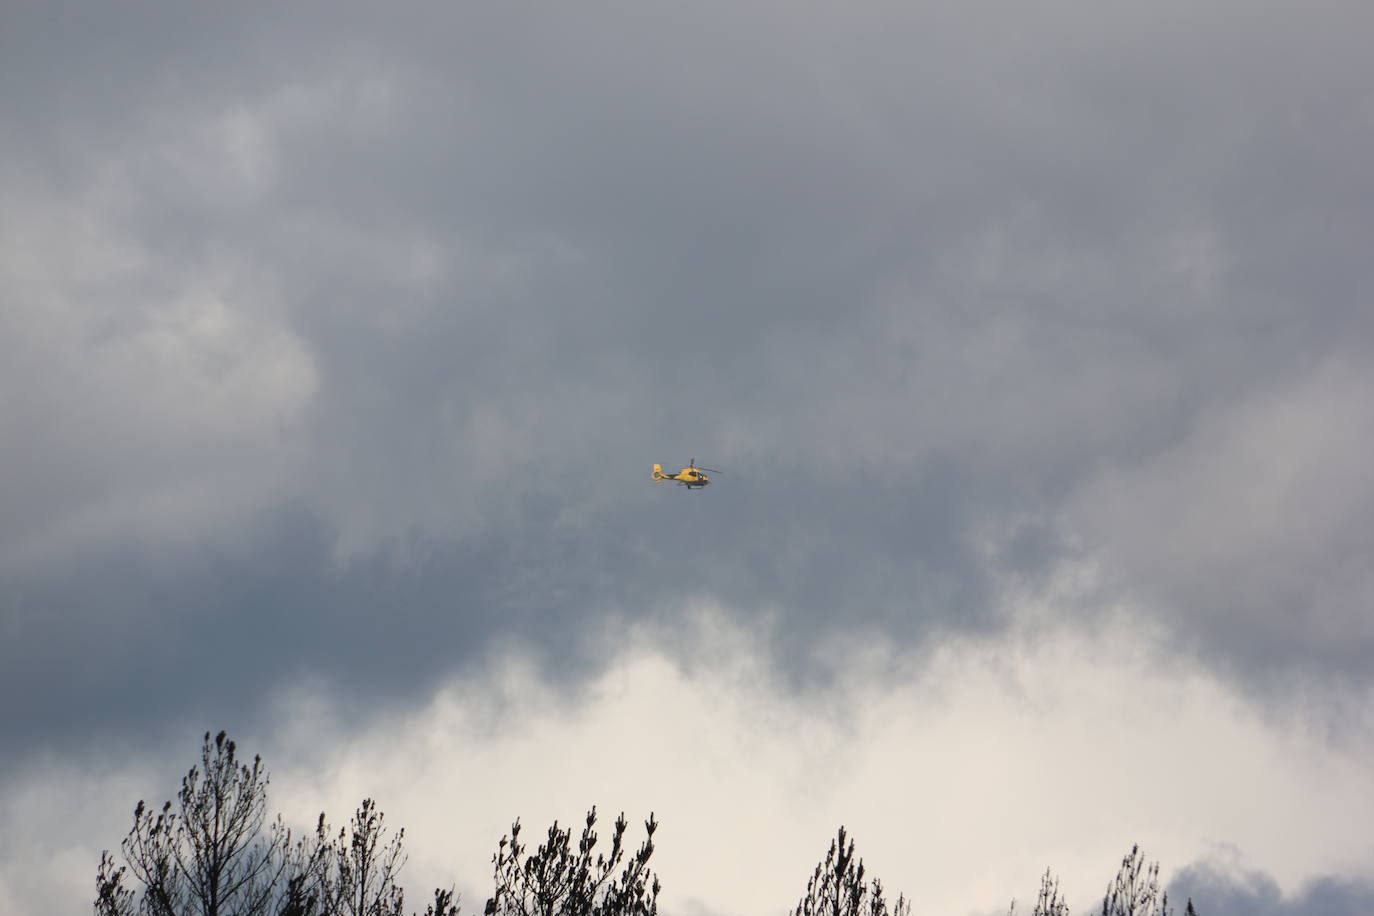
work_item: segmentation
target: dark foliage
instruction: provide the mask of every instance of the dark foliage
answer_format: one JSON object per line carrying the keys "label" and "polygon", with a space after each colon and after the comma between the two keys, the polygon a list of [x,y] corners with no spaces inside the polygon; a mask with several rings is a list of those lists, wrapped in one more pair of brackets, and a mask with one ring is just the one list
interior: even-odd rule
{"label": "dark foliage", "polygon": [[[222,733],[204,736],[200,763],[186,774],[176,798],[155,811],[142,800],[135,806],[133,826],[120,845],[125,865],[105,850],[97,868],[94,909],[97,916],[405,916],[398,876],[406,861],[403,829],[390,832],[374,799],[364,799],[347,825],[334,832],[321,813],[314,833],[294,841],[279,817],[269,822],[266,812],[267,775],[258,756],[249,764],[238,759],[236,745]],[[645,823],[646,839],[631,855],[626,847],[627,822],[623,812],[616,820],[608,849],[599,850],[595,807],[587,815],[577,842],[556,821],[532,855],[521,841],[518,819],[492,858],[494,890],[484,907],[484,916],[656,916],[660,882],[649,868],[658,824],[652,813]],[[868,876],[843,825],[790,916],[910,916],[911,906],[903,895],[889,904],[880,880]],[[1101,916],[1173,916],[1167,897],[1159,882],[1159,863],[1148,863],[1138,847],[1132,847],[1106,891]],[[1070,916],[1057,879],[1046,870],[1031,916]],[[454,889],[437,889],[422,916],[459,916]],[[1190,898],[1183,916],[1198,916]]]}
{"label": "dark foliage", "polygon": [[1159,863],[1148,864],[1137,845],[1123,860],[1117,875],[1109,886],[1103,902],[1102,916],[1171,916],[1167,895],[1160,886],[1158,878]]}
{"label": "dark foliage", "polygon": [[[157,813],[140,800],[134,811],[134,824],[120,846],[127,865],[118,865],[113,854],[104,851],[97,872],[95,911],[98,916],[403,916],[403,894],[396,877],[404,864],[403,830],[389,833],[375,801],[365,799],[348,825],[332,835],[321,813],[315,833],[295,842],[279,818],[269,823],[266,812],[267,774],[257,756],[250,765],[239,760],[235,744],[222,732],[212,740],[205,734],[200,763],[187,774],[175,801],[167,801]],[[453,891],[439,889],[425,916],[458,916]]]}
{"label": "dark foliage", "polygon": [[[1035,907],[1032,912],[1032,916],[1069,916],[1069,908],[1066,901],[1060,895],[1058,879],[1053,877],[1051,871],[1047,869],[1042,877],[1041,886]],[[1013,901],[1009,910],[1009,916],[1015,916],[1015,901]]]}
{"label": "dark foliage", "polygon": [[889,911],[881,882],[875,878],[866,883],[863,861],[855,859],[855,842],[848,837],[842,825],[826,856],[818,865],[807,887],[806,893],[790,916],[909,916],[910,908],[905,898],[900,896]]}
{"label": "dark foliage", "polygon": [[[250,765],[239,760],[234,743],[222,732],[212,740],[208,732],[204,737],[200,765],[193,767],[183,779],[176,801],[168,801],[156,813],[141,800],[135,808],[133,826],[120,846],[128,867],[115,868],[113,856],[104,852],[97,878],[96,912],[113,916],[137,913],[141,916],[274,916],[279,888],[289,861],[290,834],[278,820],[268,825],[266,811],[267,774],[256,756]],[[141,894],[123,886],[129,876],[141,885]]]}
{"label": "dark foliage", "polygon": [[323,916],[403,916],[403,892],[396,879],[406,860],[403,844],[404,829],[388,836],[382,815],[373,799],[365,799],[348,825],[331,838],[323,813],[318,822],[315,834],[292,879],[292,896],[304,906],[314,905]]}
{"label": "dark foliage", "polygon": [[615,823],[609,852],[597,854],[596,812],[594,807],[588,814],[575,850],[571,841],[571,828],[560,829],[556,821],[548,830],[546,841],[530,856],[519,839],[521,826],[518,820],[512,825],[511,835],[500,840],[497,853],[493,856],[495,891],[484,907],[486,916],[655,916],[660,883],[647,867],[654,850],[653,836],[658,824],[652,814],[645,823],[646,840],[626,862],[624,843],[627,825],[623,812]]}

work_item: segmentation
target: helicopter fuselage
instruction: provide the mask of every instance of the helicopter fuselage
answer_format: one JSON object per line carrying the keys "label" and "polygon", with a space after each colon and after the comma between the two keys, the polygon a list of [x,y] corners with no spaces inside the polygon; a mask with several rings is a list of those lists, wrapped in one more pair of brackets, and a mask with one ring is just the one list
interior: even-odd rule
{"label": "helicopter fuselage", "polygon": [[652,480],[661,482],[672,481],[689,489],[702,488],[710,484],[710,478],[693,464],[681,469],[677,474],[673,475],[664,474],[660,465],[653,465]]}

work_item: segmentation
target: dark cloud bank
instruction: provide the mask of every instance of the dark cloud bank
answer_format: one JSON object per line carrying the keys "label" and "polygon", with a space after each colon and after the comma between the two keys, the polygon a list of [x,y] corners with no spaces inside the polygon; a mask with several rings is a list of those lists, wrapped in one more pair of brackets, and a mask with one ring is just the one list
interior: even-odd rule
{"label": "dark cloud bank", "polygon": [[[585,673],[614,653],[599,624],[612,617],[670,619],[692,598],[714,599],[737,615],[779,614],[778,664],[800,678],[829,634],[858,627],[913,646],[942,632],[997,632],[1006,618],[995,597],[1009,579],[1042,587],[1061,565],[1103,553],[1109,589],[1164,621],[1181,648],[1252,685],[1289,677],[1367,689],[1374,635],[1367,626],[1370,485],[1354,473],[1322,482],[1374,440],[1374,417],[1350,390],[1370,377],[1370,118],[1364,6],[1329,3],[1264,17],[1219,3],[1153,6],[1148,13],[879,8],[802,18],[780,6],[457,11],[449,8],[278,10],[206,21],[185,10],[19,11],[4,31],[4,191],[44,226],[80,212],[140,255],[117,273],[79,246],[0,293],[30,338],[68,341],[37,362],[6,343],[6,421],[0,690],[30,699],[5,713],[6,756],[104,734],[251,715],[277,687],[314,675],[368,704],[404,699],[508,644],[533,648],[552,677]],[[203,405],[166,394],[184,412],[134,417],[155,391],[98,389],[82,368],[124,337],[157,331],[162,308],[212,272],[232,308],[273,302],[261,320],[291,341],[314,381],[305,405],[243,439],[202,430]],[[52,539],[113,492],[136,504],[183,478],[209,488],[237,473],[248,482],[169,534],[130,517],[88,536]],[[1279,481],[1252,462],[1250,417],[1295,390],[1330,424],[1271,428],[1260,453],[1316,441]],[[647,465],[695,458],[727,470],[704,494],[651,487]],[[1220,476],[1245,482],[1201,521],[1187,510],[1209,499],[1203,458],[1219,451],[1236,459]],[[1255,529],[1249,493],[1294,493],[1292,524]],[[266,357],[252,347],[219,356],[255,378]],[[47,295],[86,324],[42,324]],[[1203,559],[1180,566],[1168,551],[1191,537]],[[90,426],[53,421],[97,399]],[[1261,887],[1254,912],[1319,912],[1286,908]],[[1095,607],[1064,608],[1090,624]]]}
{"label": "dark cloud bank", "polygon": [[1192,899],[1200,912],[1221,916],[1353,916],[1374,912],[1374,883],[1331,876],[1309,881],[1295,894],[1284,896],[1273,878],[1261,872],[1238,873],[1203,861],[1183,869],[1169,885],[1170,899],[1179,902]]}

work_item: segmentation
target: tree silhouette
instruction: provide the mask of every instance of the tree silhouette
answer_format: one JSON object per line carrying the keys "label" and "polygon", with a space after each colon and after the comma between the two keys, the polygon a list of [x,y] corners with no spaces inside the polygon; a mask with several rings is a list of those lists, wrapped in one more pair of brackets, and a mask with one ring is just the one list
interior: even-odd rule
{"label": "tree silhouette", "polygon": [[[390,834],[375,800],[365,798],[349,823],[333,835],[321,813],[314,833],[294,843],[279,817],[269,823],[266,812],[266,791],[269,780],[259,756],[249,765],[238,760],[236,744],[221,731],[213,740],[205,733],[200,763],[185,776],[175,802],[167,801],[157,813],[140,800],[135,809],[133,825],[120,847],[127,865],[120,865],[109,851],[103,852],[97,872],[95,911],[98,916],[403,916],[403,894],[396,878],[405,861],[403,829]],[[425,916],[457,916],[453,890],[437,889]]]}
{"label": "tree silhouette", "polygon": [[[184,778],[175,803],[168,800],[156,814],[141,800],[135,808],[133,827],[120,845],[128,868],[116,868],[113,857],[105,851],[98,873],[96,911],[104,916],[123,916],[135,912],[149,916],[271,916],[281,878],[289,862],[290,832],[277,820],[268,825],[266,811],[267,775],[258,756],[249,765],[238,760],[235,744],[222,731],[213,739],[205,733],[199,766],[193,766]],[[140,896],[122,885],[127,875],[137,879],[144,889]]]}
{"label": "tree silhouette", "polygon": [[[120,845],[124,864],[106,849],[97,867],[94,909],[97,916],[404,916],[403,891],[397,879],[406,861],[403,829],[389,830],[375,800],[365,797],[347,824],[335,832],[320,813],[315,830],[294,843],[280,816],[269,822],[266,806],[268,776],[259,757],[244,763],[223,731],[213,739],[205,733],[199,762],[183,777],[178,795],[156,811],[140,799],[134,810],[134,823]],[[571,828],[549,827],[545,840],[531,855],[521,840],[518,818],[492,858],[494,891],[485,904],[484,916],[656,916],[660,883],[649,867],[658,824],[652,812],[645,824],[646,838],[632,855],[626,847],[627,822],[623,812],[615,822],[609,848],[598,852],[597,813],[592,807],[575,844]],[[790,916],[911,916],[905,896],[889,903],[880,880],[868,876],[852,839],[842,825]],[[1172,916],[1167,895],[1159,883],[1159,868],[1135,846],[1124,858],[1102,901],[1101,916]],[[1057,879],[1046,869],[1031,916],[1070,916]],[[423,916],[459,916],[454,889],[436,889]],[[1190,898],[1183,916],[1198,916]],[[1014,900],[1008,916],[1017,916]]]}
{"label": "tree silhouette", "polygon": [[331,839],[322,814],[316,830],[316,853],[310,861],[309,881],[313,883],[321,912],[330,916],[403,916],[403,891],[397,883],[397,875],[407,860],[403,846],[404,829],[388,837],[382,813],[377,809],[376,802],[370,798],[363,800],[350,823]]}
{"label": "tree silhouette", "polygon": [[[1041,880],[1041,885],[1036,905],[1032,912],[1032,916],[1069,916],[1069,908],[1066,901],[1060,896],[1058,879],[1052,876],[1051,871],[1047,869]],[[1015,916],[1015,903],[1013,899],[1009,912],[1009,916]]]}
{"label": "tree silhouette", "polygon": [[1158,862],[1147,864],[1137,844],[1123,860],[1122,864],[1113,882],[1109,884],[1102,908],[1102,916],[1169,916],[1172,912],[1168,905],[1167,893],[1160,887],[1158,877],[1159,867]]}
{"label": "tree silhouette", "polygon": [[135,893],[123,885],[124,877],[128,869],[122,866],[117,867],[113,857],[107,850],[102,852],[101,859],[97,873],[97,894],[94,905],[96,916],[131,916],[135,911]]}
{"label": "tree silhouette", "polygon": [[[889,916],[889,911],[881,882],[875,878],[866,884],[863,860],[855,860],[853,839],[848,837],[845,828],[841,826],[825,857],[818,865],[808,884],[806,894],[789,916]],[[890,916],[910,916],[910,906],[904,897],[900,896],[890,912]]]}
{"label": "tree silhouette", "polygon": [[635,854],[626,861],[624,844],[627,822],[623,813],[616,820],[608,854],[594,853],[599,838],[595,830],[596,808],[591,808],[575,850],[571,842],[571,828],[560,829],[556,821],[548,830],[546,842],[531,856],[519,839],[521,825],[517,819],[508,838],[503,835],[493,859],[495,891],[485,904],[485,916],[653,916],[657,913],[658,879],[646,868],[654,850],[653,835],[658,825],[652,814],[645,823],[647,837]]}
{"label": "tree silhouette", "polygon": [[426,909],[424,916],[459,916],[459,907],[455,904],[456,896],[454,890],[436,889],[434,899]]}

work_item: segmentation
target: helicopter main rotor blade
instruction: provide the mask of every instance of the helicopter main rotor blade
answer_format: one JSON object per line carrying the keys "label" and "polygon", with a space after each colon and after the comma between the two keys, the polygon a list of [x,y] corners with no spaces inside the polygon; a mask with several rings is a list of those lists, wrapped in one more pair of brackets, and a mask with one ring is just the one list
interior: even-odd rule
{"label": "helicopter main rotor blade", "polygon": [[704,467],[699,467],[695,470],[704,471],[710,473],[714,473],[718,474],[724,472],[717,469],[713,469]]}

